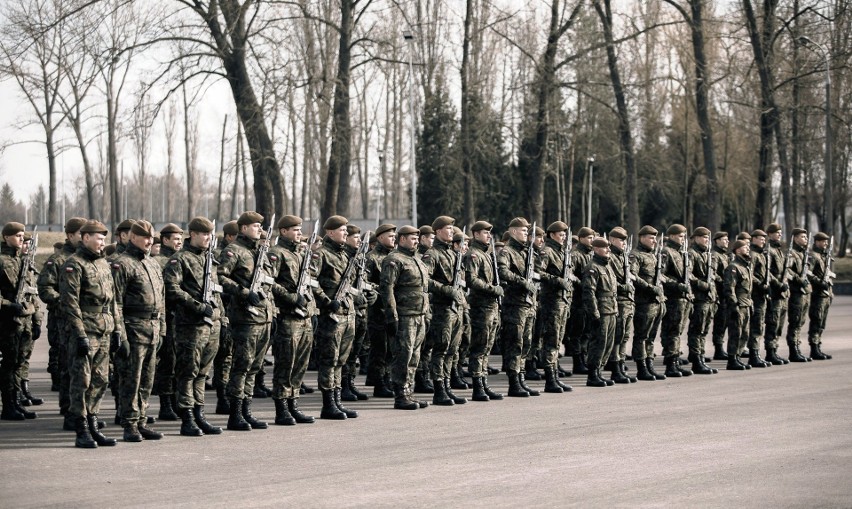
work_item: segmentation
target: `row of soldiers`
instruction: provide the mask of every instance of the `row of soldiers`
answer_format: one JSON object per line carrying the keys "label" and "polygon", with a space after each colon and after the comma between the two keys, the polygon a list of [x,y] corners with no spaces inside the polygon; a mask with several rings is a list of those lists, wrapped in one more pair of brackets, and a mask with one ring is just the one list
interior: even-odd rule
{"label": "row of soldiers", "polygon": [[[161,399],[161,415],[173,406],[181,420],[181,435],[221,434],[204,416],[205,379],[213,366],[220,411],[228,413],[228,430],[266,429],[251,413],[255,384],[270,343],[275,357],[272,396],[278,425],[314,422],[297,407],[300,389],[313,349],[323,398],[320,418],[344,420],[359,415],[341,403],[369,398],[355,387],[358,358],[367,366],[367,381],[376,397],[394,397],[394,408],[415,410],[429,404],[413,397],[414,392],[433,393],[432,404],[450,406],[468,401],[452,391],[467,388],[458,368],[467,357],[475,402],[504,398],[490,388],[488,358],[497,341],[509,381],[509,397],[538,396],[526,379],[537,377],[536,362],[544,364],[546,393],[571,391],[559,376],[571,376],[558,363],[562,342],[574,361],[573,370],[594,387],[717,372],[706,364],[704,341],[713,323],[716,358],[728,359],[727,369],[745,369],[786,363],[777,350],[785,313],[789,319],[787,338],[791,360],[829,359],[819,345],[831,296],[830,251],[825,234],[815,234],[811,251],[806,230],[794,230],[788,250],[783,250],[780,224],[739,236],[729,250],[727,233],[708,230],[696,227],[689,247],[683,225],[670,226],[663,247],[657,230],[647,225],[637,232],[639,244],[632,250],[632,237],[620,226],[601,237],[585,226],[571,243],[569,226],[557,220],[544,231],[518,217],[510,223],[503,242],[494,242],[490,223],[474,222],[470,238],[446,215],[423,227],[384,225],[362,240],[360,230],[341,216],[332,216],[323,224],[324,238],[303,243],[302,219],[287,215],[275,224],[277,239],[263,230],[261,215],[249,211],[225,226],[224,247],[215,249],[215,225],[201,216],[190,221],[188,242],[175,224],[161,230],[162,253],[154,260],[150,255],[155,236],[151,223],[128,220],[119,225],[115,251],[105,259],[106,226],[79,218],[68,220],[64,249],[50,258],[38,276],[38,293],[48,307],[48,337],[51,342],[50,370],[60,388],[60,407],[81,448],[116,444],[101,433],[97,413],[112,371],[118,418],[129,443],[163,436],[149,427],[148,400],[156,382]],[[3,228],[3,300],[2,383],[4,420],[36,417],[23,406],[41,403],[29,393],[25,364],[42,327],[33,292],[16,295],[20,279],[32,285],[38,272],[26,265],[24,225],[9,223]],[[798,338],[806,314],[810,312],[810,358],[800,354]],[[666,374],[655,372],[653,344],[659,330],[663,345]],[[628,375],[626,346],[632,330],[637,377]],[[682,362],[680,337],[688,321],[689,357]],[[727,353],[719,346],[726,327],[729,335]],[[765,334],[766,361],[758,353]],[[747,347],[749,360],[745,365],[738,358]],[[604,368],[613,372],[608,380],[600,375]]]}

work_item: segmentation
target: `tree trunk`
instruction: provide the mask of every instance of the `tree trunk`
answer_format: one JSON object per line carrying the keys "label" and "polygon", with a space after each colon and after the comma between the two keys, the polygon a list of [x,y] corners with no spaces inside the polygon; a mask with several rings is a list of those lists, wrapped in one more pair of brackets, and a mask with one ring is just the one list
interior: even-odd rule
{"label": "tree trunk", "polygon": [[122,221],[121,214],[120,189],[118,181],[118,167],[116,148],[116,121],[114,101],[111,93],[107,93],[107,111],[107,160],[110,188],[110,199],[112,227],[110,230],[114,232],[116,226]]}
{"label": "tree trunk", "polygon": [[466,9],[464,21],[464,31],[462,53],[462,60],[460,72],[461,78],[461,108],[460,131],[460,154],[464,181],[463,218],[460,224],[471,225],[475,219],[474,196],[475,175],[472,165],[472,152],[475,146],[471,138],[471,124],[472,120],[470,116],[470,83],[469,79],[471,30],[473,4],[474,0],[466,0]]}
{"label": "tree trunk", "polygon": [[222,131],[221,144],[220,171],[219,173],[218,186],[216,199],[215,220],[221,220],[221,210],[223,189],[223,185],[225,169],[225,155],[226,141],[227,119],[227,115],[225,115],[223,122],[223,127]]}
{"label": "tree trunk", "polygon": [[[58,222],[57,213],[57,203],[56,205],[57,195],[56,168],[56,158],[54,142],[54,134],[53,129],[48,127],[46,130],[46,145],[48,162],[49,176],[48,221],[48,223],[55,224]],[[49,126],[51,124],[50,115],[47,115],[47,120]]]}
{"label": "tree trunk", "polygon": [[184,131],[185,153],[186,189],[186,221],[193,217],[195,208],[195,188],[194,181],[195,179],[191,153],[192,151],[192,123],[190,119],[191,110],[186,91],[186,85],[184,81],[182,88],[184,112]]}

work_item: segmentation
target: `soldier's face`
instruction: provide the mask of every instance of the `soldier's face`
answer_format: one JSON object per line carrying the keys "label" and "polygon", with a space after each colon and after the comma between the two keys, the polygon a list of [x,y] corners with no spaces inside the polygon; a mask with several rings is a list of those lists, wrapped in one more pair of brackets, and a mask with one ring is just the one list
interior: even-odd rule
{"label": "soldier's face", "polygon": [[758,246],[756,247],[762,248],[765,246],[766,242],[766,237],[760,236],[756,236],[752,238],[752,244]]}
{"label": "soldier's face", "polygon": [[814,243],[814,247],[819,249],[823,249],[827,248],[828,240],[815,240]]}
{"label": "soldier's face", "polygon": [[447,225],[439,229],[435,232],[438,239],[442,241],[447,243],[451,242],[453,237],[454,231],[453,225]]}
{"label": "soldier's face", "polygon": [[121,244],[126,245],[129,241],[130,232],[128,231],[121,231],[123,232],[119,232],[119,238],[118,242]]}
{"label": "soldier's face", "polygon": [[686,233],[680,233],[682,234],[672,235],[668,237],[674,242],[680,244],[678,245],[683,245],[685,241],[686,237]]}
{"label": "soldier's face", "polygon": [[190,242],[192,246],[201,249],[208,249],[210,245],[212,234],[208,232],[204,232],[190,231]]}
{"label": "soldier's face", "polygon": [[419,239],[419,243],[424,245],[427,248],[431,248],[433,245],[434,240],[435,236],[434,234],[428,234],[426,235],[421,235]]}
{"label": "soldier's face", "polygon": [[640,243],[650,249],[654,249],[657,243],[657,239],[656,235],[642,235],[640,238]]}
{"label": "soldier's face", "polygon": [[347,230],[345,225],[336,229],[327,231],[327,235],[331,240],[340,244],[344,244],[346,240],[347,236]]}
{"label": "soldier's face", "polygon": [[528,227],[513,227],[509,229],[510,235],[513,238],[517,241],[522,243],[526,243],[528,239]]}
{"label": "soldier's face", "polygon": [[723,249],[727,249],[729,245],[729,237],[725,236],[720,238],[715,241],[716,242],[716,246]]}
{"label": "soldier's face", "polygon": [[82,236],[81,243],[89,250],[96,253],[102,253],[104,248],[105,242],[105,235],[100,233],[87,233]]}
{"label": "soldier's face", "polygon": [[535,245],[536,247],[540,247],[543,245],[544,241],[543,237],[539,236],[537,236],[535,240]]}
{"label": "soldier's face", "polygon": [[595,237],[594,235],[590,235],[588,236],[579,238],[580,243],[581,243],[591,248],[591,244]]}
{"label": "soldier's face", "polygon": [[303,226],[299,225],[288,228],[281,228],[279,231],[280,236],[290,241],[297,243],[301,242],[302,236],[302,227]]}
{"label": "soldier's face", "polygon": [[710,237],[711,236],[708,235],[704,236],[698,236],[694,237],[694,240],[696,244],[702,247],[707,247],[710,241]]}
{"label": "soldier's face", "polygon": [[490,230],[480,230],[475,232],[474,233],[474,238],[478,241],[484,244],[489,244],[492,238],[492,234]]}
{"label": "soldier's face", "polygon": [[808,241],[808,234],[806,233],[799,233],[801,234],[797,234],[794,238],[794,242],[798,245],[802,247],[807,245]]}
{"label": "soldier's face", "polygon": [[383,233],[379,235],[377,239],[381,244],[387,248],[392,249],[395,247],[396,237],[396,231],[392,230]]}
{"label": "soldier's face", "polygon": [[81,240],[81,234],[79,231],[72,234],[67,234],[67,238],[71,243],[71,244],[75,246],[79,245],[79,244]]}
{"label": "soldier's face", "polygon": [[737,250],[737,254],[742,256],[746,258],[749,257],[750,253],[750,245],[746,245]]}
{"label": "soldier's face", "polygon": [[347,235],[346,244],[357,249],[360,247],[362,239],[360,233],[356,233],[351,235]]}
{"label": "soldier's face", "polygon": [[782,237],[782,231],[772,233],[768,234],[768,238],[771,240],[776,241],[780,241]]}
{"label": "soldier's face", "polygon": [[610,254],[610,248],[608,247],[593,247],[594,253],[599,256],[606,258],[609,258]]}
{"label": "soldier's face", "polygon": [[415,233],[415,234],[406,235],[402,235],[398,237],[399,245],[400,247],[413,250],[417,248],[419,244],[419,235]]}
{"label": "soldier's face", "polygon": [[261,236],[262,227],[260,222],[245,225],[241,225],[240,230],[243,235],[252,240],[259,240]]}
{"label": "soldier's face", "polygon": [[150,248],[153,244],[153,237],[138,235],[134,233],[131,233],[129,242],[141,250],[147,253],[149,252]]}
{"label": "soldier's face", "polygon": [[156,256],[160,254],[160,252],[161,244],[153,244],[151,247],[150,252],[150,256]]}
{"label": "soldier's face", "polygon": [[24,241],[24,232],[20,232],[16,234],[9,236],[4,236],[4,239],[9,246],[16,249],[22,248]]}
{"label": "soldier's face", "polygon": [[161,237],[162,244],[176,251],[180,250],[182,247],[183,239],[181,234],[177,233],[168,234]]}
{"label": "soldier's face", "polygon": [[625,242],[624,240],[616,237],[610,237],[610,241],[611,245],[616,247],[620,249],[623,249]]}

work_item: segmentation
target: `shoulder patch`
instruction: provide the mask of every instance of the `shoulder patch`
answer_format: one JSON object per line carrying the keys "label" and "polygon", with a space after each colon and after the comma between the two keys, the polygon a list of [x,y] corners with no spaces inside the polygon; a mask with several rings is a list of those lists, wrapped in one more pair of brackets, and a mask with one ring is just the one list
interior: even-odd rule
{"label": "shoulder patch", "polygon": [[53,265],[54,262],[49,260],[49,261],[46,262],[46,265]]}
{"label": "shoulder patch", "polygon": [[113,263],[112,266],[113,269],[118,269],[122,266],[118,263]]}
{"label": "shoulder patch", "polygon": [[74,272],[74,268],[70,266],[67,266],[65,269],[65,271],[69,273]]}
{"label": "shoulder patch", "polygon": [[171,264],[177,264],[178,262],[178,260],[176,259],[170,259],[169,262]]}
{"label": "shoulder patch", "polygon": [[233,252],[229,250],[224,252],[229,257],[233,257],[235,256]]}
{"label": "shoulder patch", "polygon": [[315,252],[313,253],[312,254],[312,259],[316,260],[320,259],[320,254]]}
{"label": "shoulder patch", "polygon": [[427,253],[428,254],[424,254],[421,259],[423,260],[427,260],[431,259],[431,255]]}
{"label": "shoulder patch", "polygon": [[277,261],[278,259],[278,257],[272,254],[269,254],[268,256],[271,261]]}

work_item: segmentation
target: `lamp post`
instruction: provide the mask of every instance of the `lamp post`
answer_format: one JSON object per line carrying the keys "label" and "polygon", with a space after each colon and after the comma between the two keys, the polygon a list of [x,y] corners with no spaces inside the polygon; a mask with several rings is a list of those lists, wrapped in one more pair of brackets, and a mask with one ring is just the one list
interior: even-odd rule
{"label": "lamp post", "polygon": [[413,52],[413,47],[414,37],[411,31],[407,29],[403,31],[403,36],[408,45],[409,97],[409,106],[411,119],[410,140],[410,168],[411,190],[412,197],[411,202],[412,212],[411,210],[412,224],[414,227],[418,227],[417,212],[417,186],[416,163],[415,147],[416,125],[414,106]]}
{"label": "lamp post", "polygon": [[824,192],[824,198],[826,210],[826,231],[829,235],[833,233],[833,225],[834,221],[833,212],[833,189],[832,166],[832,141],[831,118],[831,86],[830,63],[830,54],[825,46],[812,40],[806,36],[801,36],[797,39],[804,45],[819,50],[823,57],[825,65],[825,145],[824,163],[825,167]]}
{"label": "lamp post", "polygon": [[587,158],[588,189],[587,212],[587,218],[588,224],[584,226],[591,227],[592,219],[592,209],[593,187],[593,172],[595,159],[594,155]]}
{"label": "lamp post", "polygon": [[[384,198],[385,192],[383,185],[379,185],[379,189],[376,196],[376,228],[380,227],[380,222],[381,218],[380,214],[382,202]],[[379,169],[379,175],[380,179],[383,179],[382,169],[383,167],[383,151],[378,149]]]}

